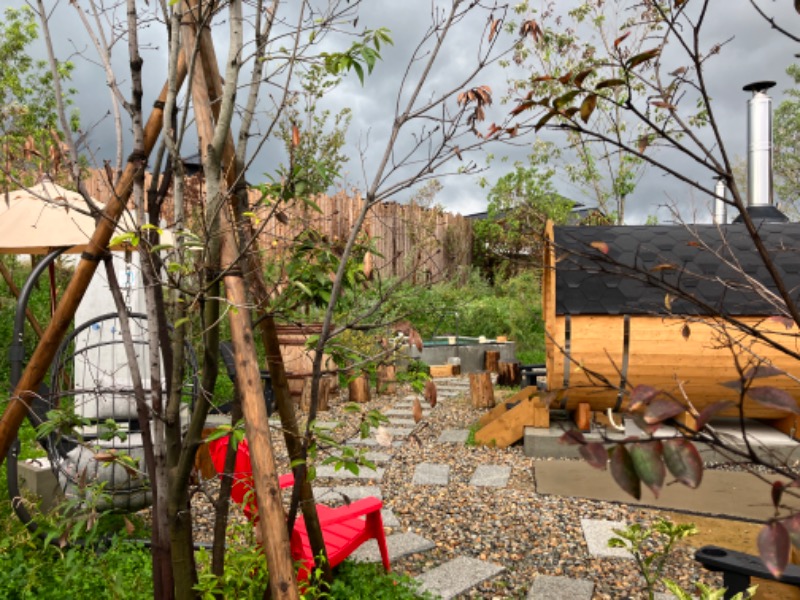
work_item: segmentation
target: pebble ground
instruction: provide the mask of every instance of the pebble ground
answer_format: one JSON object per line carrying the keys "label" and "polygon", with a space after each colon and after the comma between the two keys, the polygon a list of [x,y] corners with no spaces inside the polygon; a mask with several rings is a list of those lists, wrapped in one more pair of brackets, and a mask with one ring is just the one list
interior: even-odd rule
{"label": "pebble ground", "polygon": [[[581,525],[581,519],[596,519],[648,524],[659,516],[657,512],[629,505],[537,494],[531,458],[524,456],[521,447],[495,449],[459,443],[440,443],[442,431],[470,428],[485,411],[472,409],[467,394],[461,393],[448,398],[440,394],[436,407],[426,413],[409,437],[396,436],[393,447],[374,446],[369,449],[390,455],[390,459],[377,466],[385,469],[380,481],[346,481],[346,485],[379,485],[385,506],[398,518],[399,526],[387,529],[387,534],[411,532],[434,542],[434,548],[393,561],[392,569],[416,577],[455,558],[469,557],[503,566],[505,571],[455,597],[459,598],[526,598],[534,580],[538,575],[562,576],[594,582],[594,599],[646,599],[642,581],[631,559],[595,557],[589,553]],[[674,551],[664,575],[691,589],[696,580],[719,586],[722,578],[702,570],[692,558],[694,549],[689,544]],[[343,394],[319,420],[339,423],[332,435],[343,441],[357,436],[361,415],[344,412],[346,398]],[[411,391],[404,389],[393,395],[376,396],[364,409],[392,413],[393,419],[412,419]],[[510,477],[503,487],[477,487],[469,483],[479,465],[501,465],[510,468]],[[450,466],[448,485],[414,485],[415,468],[422,463]],[[202,494],[196,494],[194,507],[201,538],[207,536],[210,510]],[[273,430],[276,449],[285,467],[285,451],[278,428]],[[344,485],[340,479],[327,478],[316,481],[315,486]]]}

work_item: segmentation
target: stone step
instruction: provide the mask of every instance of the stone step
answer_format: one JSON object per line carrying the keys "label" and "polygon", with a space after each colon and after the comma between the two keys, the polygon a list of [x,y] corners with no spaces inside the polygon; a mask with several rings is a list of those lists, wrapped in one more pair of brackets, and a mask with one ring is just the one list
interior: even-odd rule
{"label": "stone step", "polygon": [[[434,548],[435,544],[431,541],[421,536],[411,533],[399,533],[390,535],[386,537],[387,545],[390,561],[393,562],[403,557],[408,555],[427,551]],[[370,540],[365,543],[351,555],[351,559],[361,562],[380,562],[381,559],[376,540]]]}
{"label": "stone step", "polygon": [[606,557],[610,558],[633,559],[633,557],[625,548],[612,548],[608,546],[609,539],[616,536],[613,529],[623,529],[627,526],[625,522],[619,521],[592,519],[581,519],[581,525],[586,543],[590,554],[596,557]]}
{"label": "stone step", "polygon": [[[383,415],[387,417],[391,420],[393,417],[404,418],[411,418],[413,413],[413,408],[410,406],[406,408],[394,408],[384,411]],[[431,409],[423,406],[423,416],[426,417],[430,414]]]}
{"label": "stone step", "polygon": [[469,430],[465,429],[448,429],[442,431],[437,441],[439,443],[458,443],[462,444],[467,441],[469,434]]}
{"label": "stone step", "polygon": [[382,494],[379,486],[313,486],[315,501],[329,505],[339,505],[344,504],[372,496],[382,500]]}
{"label": "stone step", "polygon": [[365,466],[360,466],[358,475],[344,468],[336,469],[334,465],[323,465],[316,468],[316,474],[317,478],[347,479],[352,480],[381,482],[384,474],[384,469],[379,467],[373,470]]}
{"label": "stone step", "polygon": [[449,465],[430,463],[421,463],[416,466],[412,481],[412,485],[439,485],[446,486],[449,482],[449,473],[450,469]]}
{"label": "stone step", "polygon": [[416,423],[413,418],[407,418],[396,416],[389,416],[389,422],[390,426],[397,427],[415,427]]}
{"label": "stone step", "polygon": [[479,465],[474,472],[469,484],[478,487],[506,487],[511,473],[511,467],[500,465],[490,465]]}
{"label": "stone step", "polygon": [[534,579],[526,599],[529,600],[591,600],[593,596],[594,586],[594,582],[583,579],[574,579],[562,576],[555,576],[539,575]]}
{"label": "stone step", "polygon": [[427,591],[439,596],[444,600],[449,600],[488,579],[504,571],[504,567],[495,564],[469,557],[458,557],[416,577],[421,584],[420,591]]}

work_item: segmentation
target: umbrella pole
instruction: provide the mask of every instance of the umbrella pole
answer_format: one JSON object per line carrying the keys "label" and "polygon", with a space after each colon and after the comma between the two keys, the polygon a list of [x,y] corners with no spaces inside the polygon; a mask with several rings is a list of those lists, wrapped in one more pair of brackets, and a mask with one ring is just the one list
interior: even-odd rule
{"label": "umbrella pole", "polygon": [[[106,207],[65,291],[19,382],[16,386],[5,411],[0,419],[0,465],[4,460],[21,424],[29,409],[39,387],[72,321],[80,303],[103,255],[107,249],[117,223],[132,192],[135,177],[145,166],[148,157],[161,133],[163,125],[163,110],[170,84],[166,82],[145,127],[144,152],[140,155],[130,155],[124,173],[115,187],[113,195]],[[177,86],[181,86],[186,76],[186,62],[180,59],[176,76]]]}

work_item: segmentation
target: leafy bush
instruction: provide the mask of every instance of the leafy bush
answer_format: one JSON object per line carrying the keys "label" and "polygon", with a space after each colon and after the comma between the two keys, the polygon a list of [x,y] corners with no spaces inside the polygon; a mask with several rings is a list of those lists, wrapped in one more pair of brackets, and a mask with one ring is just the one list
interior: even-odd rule
{"label": "leafy bush", "polygon": [[357,563],[350,561],[346,561],[339,566],[335,576],[335,580],[328,593],[331,600],[407,600],[426,599],[433,600],[434,596],[426,592],[418,592],[419,583],[409,577],[393,573],[385,574],[381,566],[376,564]]}

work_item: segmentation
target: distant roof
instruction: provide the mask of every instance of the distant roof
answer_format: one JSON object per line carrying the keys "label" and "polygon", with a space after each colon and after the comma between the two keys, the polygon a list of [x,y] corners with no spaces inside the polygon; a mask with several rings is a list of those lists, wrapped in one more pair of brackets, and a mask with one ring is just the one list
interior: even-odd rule
{"label": "distant roof", "polygon": [[[681,314],[778,315],[778,311],[746,281],[748,275],[775,293],[775,288],[743,225],[718,226],[713,225],[632,226],[556,227],[554,233],[556,248],[556,314],[587,314],[617,315],[626,314]],[[793,298],[800,303],[800,224],[764,224],[760,226],[759,232]],[[692,299],[670,296],[669,303],[666,299],[670,286],[684,290]]]}

